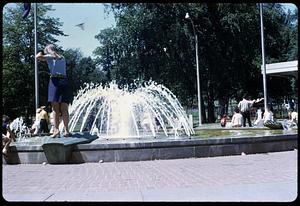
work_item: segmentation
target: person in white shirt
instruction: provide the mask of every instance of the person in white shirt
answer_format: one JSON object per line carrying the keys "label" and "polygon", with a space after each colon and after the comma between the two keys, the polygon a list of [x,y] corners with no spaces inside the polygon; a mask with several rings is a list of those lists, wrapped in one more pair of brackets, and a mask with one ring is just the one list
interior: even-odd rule
{"label": "person in white shirt", "polygon": [[247,100],[245,96],[244,96],[242,100],[239,102],[238,107],[243,117],[243,127],[247,126],[246,125],[246,120],[248,120],[249,127],[252,127],[251,123],[250,114],[250,109],[255,101],[256,100]]}
{"label": "person in white shirt", "polygon": [[235,112],[233,116],[232,117],[231,123],[232,127],[241,127],[243,123],[243,116],[239,113],[240,111],[238,107],[236,107],[234,111]]}
{"label": "person in white shirt", "polygon": [[273,114],[272,110],[268,107],[267,106],[266,110],[263,115],[263,122],[265,123],[269,120],[274,121],[273,118]]}
{"label": "person in white shirt", "polygon": [[298,113],[292,109],[289,109],[289,113],[288,114],[289,117],[289,121],[292,125],[296,124],[297,126],[298,122]]}
{"label": "person in white shirt", "polygon": [[40,133],[40,119],[41,121],[40,116],[41,109],[39,107],[36,111],[35,121],[34,122],[31,129],[32,129],[34,135],[36,135]]}
{"label": "person in white shirt", "polygon": [[257,114],[257,118],[254,123],[254,125],[258,127],[262,127],[264,122],[263,120],[262,113],[261,109],[258,109],[256,113]]}
{"label": "person in white shirt", "polygon": [[54,116],[53,112],[54,114],[53,110],[50,114],[50,126],[51,124],[50,132],[48,133],[53,134],[54,128]]}
{"label": "person in white shirt", "polygon": [[298,123],[298,113],[294,111],[291,113],[291,120],[294,122]]}

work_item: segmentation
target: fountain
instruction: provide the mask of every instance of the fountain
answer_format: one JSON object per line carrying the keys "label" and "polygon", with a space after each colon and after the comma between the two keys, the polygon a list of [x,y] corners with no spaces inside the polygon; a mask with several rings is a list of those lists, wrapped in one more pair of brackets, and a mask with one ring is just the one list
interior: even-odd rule
{"label": "fountain", "polygon": [[[203,128],[194,131],[191,125],[192,121],[188,121],[185,111],[174,94],[164,86],[150,81],[143,85],[137,82],[120,88],[114,81],[105,86],[91,83],[86,84],[77,94],[69,108],[70,119],[69,124],[70,130],[73,134],[71,138],[52,138],[48,136],[42,136],[26,138],[19,137],[19,141],[12,143],[10,155],[5,161],[10,164],[25,163],[35,164],[47,162],[55,164],[62,163],[108,162],[149,160],[217,156],[226,155],[232,155],[291,150],[297,148],[298,134],[297,130],[271,130],[263,128],[236,129],[228,128],[211,128],[207,125]],[[11,125],[21,129],[22,120],[20,119]],[[59,124],[62,130],[63,124]]]}
{"label": "fountain", "polygon": [[254,126],[259,127],[263,127],[263,124],[262,113],[261,109],[258,109],[257,112],[257,118],[254,123]]}
{"label": "fountain", "polygon": [[10,125],[10,129],[15,133],[17,141],[26,141],[28,136],[30,136],[27,134],[30,134],[29,128],[27,127],[24,121],[22,116],[20,117],[18,117],[11,122]]}
{"label": "fountain", "polygon": [[142,85],[136,82],[130,85],[127,85],[121,88],[114,82],[106,86],[90,83],[80,90],[75,98],[69,108],[70,120],[69,126],[71,132],[82,132],[87,131],[100,137],[108,139],[115,138],[132,138],[155,137],[159,135],[167,136],[172,135],[176,137],[182,134],[189,136],[195,133],[191,125],[189,125],[186,113],[174,94],[164,86],[153,81],[149,81]]}

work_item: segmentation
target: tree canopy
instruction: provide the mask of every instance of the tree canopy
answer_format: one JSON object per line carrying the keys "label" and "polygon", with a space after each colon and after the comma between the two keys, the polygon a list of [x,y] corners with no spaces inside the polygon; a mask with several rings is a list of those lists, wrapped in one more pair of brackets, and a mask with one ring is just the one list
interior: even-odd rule
{"label": "tree canopy", "polygon": [[[116,27],[101,31],[96,37],[101,44],[95,51],[101,65],[110,74],[112,79],[116,79],[121,84],[128,83],[136,79],[148,80],[152,79],[169,87],[179,98],[183,104],[190,107],[196,103],[196,71],[195,50],[193,29],[190,21],[184,18],[187,11],[194,24],[199,41],[200,83],[203,109],[202,114],[208,122],[215,122],[214,102],[217,101],[225,106],[232,99],[239,100],[243,94],[249,95],[253,98],[262,97],[263,93],[262,82],[262,77],[260,69],[261,61],[260,23],[259,8],[258,4],[250,3],[233,4],[225,3],[169,3],[165,4],[153,3],[115,3],[107,6],[114,14],[117,20]],[[268,63],[296,60],[298,52],[297,37],[297,30],[298,24],[297,13],[286,13],[280,4],[264,4],[265,50]],[[287,79],[268,77],[268,82],[271,86],[269,95],[273,98],[281,98],[286,94],[292,94],[291,80]],[[208,112],[208,118],[205,117],[205,106]]]}
{"label": "tree canopy", "polygon": [[[86,82],[98,82],[104,84],[114,80],[121,85],[128,84],[137,80],[142,81],[153,80],[166,86],[176,95],[181,103],[187,108],[197,107],[197,85],[195,47],[195,41],[192,20],[198,37],[199,60],[202,107],[202,115],[205,122],[215,122],[215,102],[219,103],[223,109],[220,113],[227,113],[228,104],[231,100],[238,101],[244,93],[254,98],[263,97],[263,87],[260,67],[261,63],[260,17],[258,3],[241,3],[237,4],[223,3],[112,3],[106,4],[106,11],[113,12],[116,20],[116,26],[101,30],[95,37],[100,43],[94,51],[95,58],[84,57],[78,49],[70,48],[63,53],[67,61],[67,72],[71,88],[74,96],[79,88]],[[2,105],[5,113],[13,117],[24,115],[34,114],[34,52],[33,11],[24,21],[22,17],[23,5],[19,3],[16,8],[7,8],[3,13],[3,96]],[[298,60],[298,10],[285,12],[281,4],[273,3],[264,4],[264,23],[266,63]],[[54,18],[46,15],[52,8],[43,4],[38,4],[38,46],[40,50],[48,43],[58,44],[57,36],[66,35],[61,29],[62,23],[58,18]],[[292,96],[297,102],[298,80],[267,76],[268,96],[280,103],[286,96]],[[48,70],[45,63],[39,63],[40,91],[40,104],[47,105]],[[184,19],[187,11],[191,19]]]}

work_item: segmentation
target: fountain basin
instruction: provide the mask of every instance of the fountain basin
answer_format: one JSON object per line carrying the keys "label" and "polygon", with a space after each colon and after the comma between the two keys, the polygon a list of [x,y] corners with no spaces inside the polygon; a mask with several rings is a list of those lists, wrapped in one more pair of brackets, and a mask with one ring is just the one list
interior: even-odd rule
{"label": "fountain basin", "polygon": [[[137,161],[165,159],[188,158],[211,157],[216,156],[239,155],[243,152],[247,154],[273,152],[293,150],[298,148],[298,137],[297,130],[285,131],[281,129],[281,132],[270,130],[261,130],[262,134],[252,129],[237,129],[235,130],[221,130],[229,133],[226,135],[222,134],[222,136],[213,135],[210,137],[192,136],[167,137],[146,138],[106,139],[99,138],[88,144],[79,144],[75,146],[71,155],[69,163],[102,162]],[[9,156],[6,160],[9,164],[29,163],[30,164],[40,164],[48,161],[41,145],[31,143],[26,145],[15,144],[11,146],[11,152]],[[246,132],[252,132],[258,135],[250,134]],[[208,129],[203,133],[209,133]],[[211,130],[212,133],[217,130]]]}

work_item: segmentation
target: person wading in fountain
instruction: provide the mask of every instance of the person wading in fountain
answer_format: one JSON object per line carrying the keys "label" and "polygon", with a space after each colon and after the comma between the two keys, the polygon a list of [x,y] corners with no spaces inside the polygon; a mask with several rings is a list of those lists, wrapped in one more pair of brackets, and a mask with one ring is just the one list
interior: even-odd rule
{"label": "person wading in fountain", "polygon": [[58,54],[54,44],[50,44],[45,47],[44,51],[39,51],[35,58],[42,61],[47,61],[48,66],[50,74],[50,78],[48,88],[48,102],[51,102],[52,107],[53,111],[54,124],[54,128],[52,137],[54,138],[60,136],[59,125],[60,112],[62,115],[64,127],[64,137],[68,137],[71,136],[68,126],[69,121],[68,104],[70,100],[69,97],[69,91],[68,82],[66,74],[66,63],[65,59],[62,55]]}
{"label": "person wading in fountain", "polygon": [[243,127],[246,127],[246,120],[248,120],[249,127],[252,127],[251,123],[250,110],[252,106],[255,101],[256,100],[247,100],[245,95],[242,100],[238,103],[238,107],[243,117]]}

